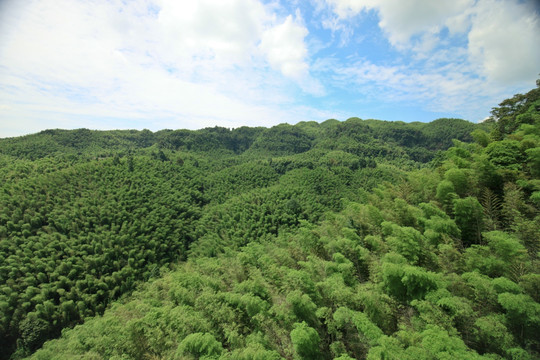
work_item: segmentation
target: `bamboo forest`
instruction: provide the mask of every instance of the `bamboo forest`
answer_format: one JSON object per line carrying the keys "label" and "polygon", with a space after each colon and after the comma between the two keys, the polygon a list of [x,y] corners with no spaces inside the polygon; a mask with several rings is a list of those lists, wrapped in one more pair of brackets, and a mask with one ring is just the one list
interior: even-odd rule
{"label": "bamboo forest", "polygon": [[199,130],[72,130],[52,129],[25,136],[0,139],[0,359],[112,359],[121,360],[194,359],[247,360],[302,359],[412,359],[540,359],[540,80],[536,88],[508,99],[491,109],[491,117],[480,124],[452,118],[407,123],[355,118],[269,127],[207,128]]}

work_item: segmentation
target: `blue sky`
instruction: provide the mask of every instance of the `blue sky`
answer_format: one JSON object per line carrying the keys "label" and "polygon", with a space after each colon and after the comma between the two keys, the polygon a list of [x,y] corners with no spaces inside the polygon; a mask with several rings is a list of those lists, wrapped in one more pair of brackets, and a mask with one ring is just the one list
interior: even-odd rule
{"label": "blue sky", "polygon": [[352,117],[407,121],[429,121],[443,117],[457,117],[476,122],[488,117],[491,108],[506,98],[533,88],[540,72],[540,17],[537,1],[497,0],[462,0],[442,1],[420,0],[190,0],[2,0],[0,4],[0,137],[18,136],[50,128],[131,129],[196,129],[211,126],[270,126],[284,122],[321,121],[331,118],[342,120]]}

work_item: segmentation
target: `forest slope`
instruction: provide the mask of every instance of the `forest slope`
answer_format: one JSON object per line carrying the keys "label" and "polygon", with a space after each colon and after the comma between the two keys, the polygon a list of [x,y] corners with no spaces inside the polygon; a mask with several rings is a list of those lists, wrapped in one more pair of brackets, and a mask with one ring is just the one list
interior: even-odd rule
{"label": "forest slope", "polygon": [[[0,141],[2,188],[0,294],[2,348],[9,349],[13,359],[32,354],[48,337],[62,335],[34,354],[35,358],[95,359],[208,358],[238,359],[319,358],[536,358],[540,352],[537,334],[540,328],[538,241],[540,185],[538,87],[492,123],[479,126],[456,119],[442,119],[429,124],[391,123],[353,118],[345,122],[283,124],[273,128],[207,129],[196,131],[125,132],[55,131]],[[137,283],[142,285],[133,295],[127,295]],[[64,136],[87,139],[66,142]],[[503,114],[504,103],[493,112]]]}

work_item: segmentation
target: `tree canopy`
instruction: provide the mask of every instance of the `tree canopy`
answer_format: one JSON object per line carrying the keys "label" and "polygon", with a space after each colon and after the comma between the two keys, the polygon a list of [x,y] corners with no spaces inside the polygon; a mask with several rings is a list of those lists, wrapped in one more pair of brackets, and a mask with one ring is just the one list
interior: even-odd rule
{"label": "tree canopy", "polygon": [[396,123],[352,118],[343,122],[332,120],[262,128],[142,131],[48,130],[24,137],[0,140],[0,359],[344,359],[534,359],[540,357],[540,236],[540,134],[538,88],[508,100],[493,109],[492,121],[477,125],[456,119],[440,119],[430,123]]}

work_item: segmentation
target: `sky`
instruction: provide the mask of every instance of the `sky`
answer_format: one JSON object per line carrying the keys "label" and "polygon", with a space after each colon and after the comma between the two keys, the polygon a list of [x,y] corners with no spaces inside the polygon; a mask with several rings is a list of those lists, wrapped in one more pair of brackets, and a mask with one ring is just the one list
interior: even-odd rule
{"label": "sky", "polygon": [[303,121],[345,120],[350,117],[399,121],[430,121],[444,117],[462,118],[474,122],[485,120],[492,108],[506,98],[532,89],[540,75],[540,1],[493,0],[88,0],[0,0],[0,137],[18,136],[52,128],[127,129],[198,129],[206,127],[272,126],[281,123],[293,124]]}

